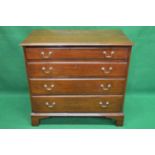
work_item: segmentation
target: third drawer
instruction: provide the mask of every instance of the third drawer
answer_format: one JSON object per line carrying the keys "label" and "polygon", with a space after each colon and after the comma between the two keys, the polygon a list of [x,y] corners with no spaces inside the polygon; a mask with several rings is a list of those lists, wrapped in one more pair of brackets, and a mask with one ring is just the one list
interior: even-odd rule
{"label": "third drawer", "polygon": [[124,78],[110,79],[101,79],[95,78],[91,79],[83,78],[85,79],[80,79],[72,78],[74,79],[69,78],[71,79],[30,79],[30,84],[31,92],[32,94],[41,95],[48,94],[46,95],[61,94],[103,94],[123,94],[125,90],[125,82],[126,82]]}

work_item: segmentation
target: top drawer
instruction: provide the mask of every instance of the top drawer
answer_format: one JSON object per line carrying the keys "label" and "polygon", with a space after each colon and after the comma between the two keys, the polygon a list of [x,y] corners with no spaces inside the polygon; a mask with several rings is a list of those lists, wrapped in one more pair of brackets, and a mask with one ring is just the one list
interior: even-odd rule
{"label": "top drawer", "polygon": [[102,59],[106,60],[113,59],[128,59],[130,53],[128,52],[130,51],[128,47],[117,47],[93,48],[48,48],[28,47],[26,48],[25,49],[25,54],[27,59],[31,60],[36,59],[40,60],[61,59]]}

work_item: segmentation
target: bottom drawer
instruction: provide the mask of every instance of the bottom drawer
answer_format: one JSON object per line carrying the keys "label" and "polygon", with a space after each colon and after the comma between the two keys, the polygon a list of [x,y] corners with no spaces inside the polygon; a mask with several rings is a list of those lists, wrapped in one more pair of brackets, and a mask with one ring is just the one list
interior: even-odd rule
{"label": "bottom drawer", "polygon": [[47,96],[41,97],[43,96],[37,97],[39,96],[33,96],[32,99],[32,111],[35,112],[45,113],[52,112],[120,112],[122,111],[123,103],[123,96],[119,95],[108,95],[104,96],[98,95],[92,96],[86,95],[88,96],[80,96],[82,95],[76,96],[71,95],[69,96]]}

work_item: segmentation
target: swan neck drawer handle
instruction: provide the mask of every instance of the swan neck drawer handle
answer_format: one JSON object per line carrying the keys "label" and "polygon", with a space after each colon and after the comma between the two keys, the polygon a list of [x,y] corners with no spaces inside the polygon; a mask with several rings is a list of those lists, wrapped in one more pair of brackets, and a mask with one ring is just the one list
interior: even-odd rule
{"label": "swan neck drawer handle", "polygon": [[49,74],[53,69],[53,67],[48,67],[48,68],[44,66],[40,69],[46,74]]}
{"label": "swan neck drawer handle", "polygon": [[106,69],[105,67],[101,67],[101,69],[105,74],[109,74],[113,69],[111,66]]}
{"label": "swan neck drawer handle", "polygon": [[101,84],[100,86],[103,90],[107,91],[105,90],[110,90],[111,86],[111,84],[106,84],[108,85]]}
{"label": "swan neck drawer handle", "polygon": [[43,51],[41,53],[42,58],[48,59],[49,57],[50,59],[50,55],[51,56],[53,52],[51,51],[50,51],[46,53]]}
{"label": "swan neck drawer handle", "polygon": [[107,108],[109,104],[109,101],[104,102],[100,101],[99,104],[102,108]]}
{"label": "swan neck drawer handle", "polygon": [[56,103],[54,102],[51,103],[47,102],[44,104],[49,108],[53,108]]}
{"label": "swan neck drawer handle", "polygon": [[48,91],[50,91],[54,88],[54,84],[49,85],[49,86],[46,84],[44,84],[44,88]]}
{"label": "swan neck drawer handle", "polygon": [[105,58],[112,58],[112,57],[115,53],[115,51],[108,52],[106,51],[101,52],[104,54]]}

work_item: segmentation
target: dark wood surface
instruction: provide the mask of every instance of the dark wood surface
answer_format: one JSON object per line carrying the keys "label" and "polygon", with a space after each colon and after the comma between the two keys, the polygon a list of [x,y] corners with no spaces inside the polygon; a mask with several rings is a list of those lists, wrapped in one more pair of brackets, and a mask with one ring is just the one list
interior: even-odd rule
{"label": "dark wood surface", "polygon": [[132,43],[126,36],[122,31],[118,30],[74,30],[35,30],[20,44],[23,46],[83,46],[110,46],[130,46],[133,44]]}
{"label": "dark wood surface", "polygon": [[73,112],[75,113],[68,112],[70,113],[54,113],[56,112],[48,113],[33,113],[32,111],[31,115],[32,125],[34,126],[38,126],[40,122],[40,120],[45,118],[52,117],[71,117],[69,116],[76,117],[96,117],[109,118],[115,120],[116,126],[122,126],[124,122],[124,114],[123,112],[111,113],[113,112],[108,113],[104,112],[103,114],[103,112],[97,113],[80,113],[82,112],[78,113]]}
{"label": "dark wood surface", "polygon": [[123,96],[115,96],[117,95],[105,96],[94,95],[88,96],[84,95],[76,96],[71,95],[69,96],[40,96],[32,97],[32,108],[33,112],[88,112],[118,112],[122,111],[123,100]]}
{"label": "dark wood surface", "polygon": [[85,62],[73,62],[75,61],[69,62],[58,62],[52,61],[54,62],[28,62],[28,71],[29,77],[40,77],[44,78],[49,77],[53,78],[54,77],[64,77],[68,78],[79,77],[102,77],[100,78],[107,77],[125,77],[127,72],[127,62],[107,62],[99,61],[91,62],[93,61]]}
{"label": "dark wood surface", "polygon": [[48,48],[35,47],[37,48],[32,47],[28,47],[25,49],[26,53],[26,59],[33,60],[33,59],[40,60],[49,60],[58,59],[67,60],[74,59],[72,60],[81,59],[85,59],[83,60],[90,59],[98,59],[103,60],[101,59],[108,60],[115,59],[117,60],[128,59],[130,53],[128,47],[110,47],[92,48],[89,47],[85,48],[76,47],[72,48]]}
{"label": "dark wood surface", "polygon": [[[60,95],[61,94],[75,94],[73,95],[78,94],[76,95],[83,94],[119,94],[123,94],[125,90],[125,79],[113,79],[115,80],[109,79],[88,79],[84,78],[86,79],[41,79],[30,79],[30,85],[32,94],[41,95],[47,94],[49,95],[56,94]],[[110,85],[111,85],[111,87],[107,87]],[[46,85],[47,87],[44,86]]]}
{"label": "dark wood surface", "polygon": [[37,125],[40,123],[40,119],[56,116],[94,116],[105,117],[115,119],[118,126],[123,125],[124,116],[123,111],[124,98],[127,79],[128,69],[132,44],[122,32],[118,31],[45,31],[34,31],[22,44],[24,47],[26,67],[29,85],[32,109],[32,125]]}

